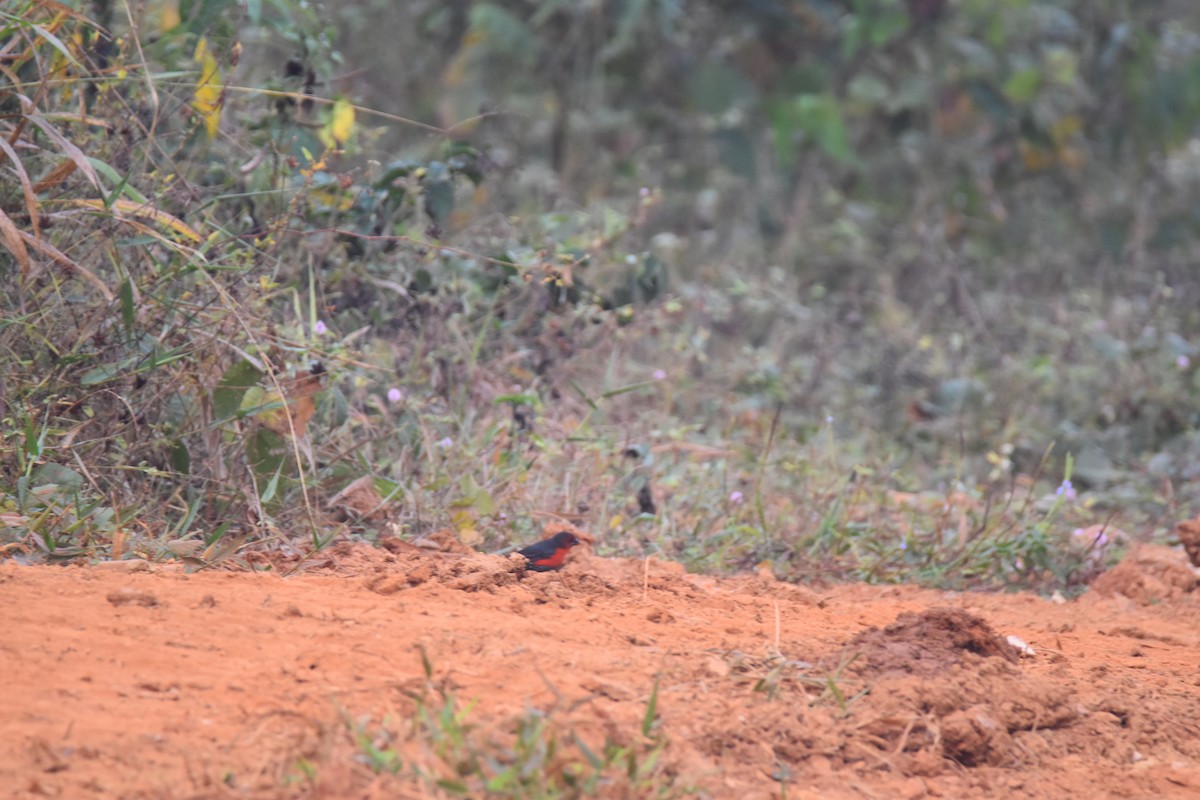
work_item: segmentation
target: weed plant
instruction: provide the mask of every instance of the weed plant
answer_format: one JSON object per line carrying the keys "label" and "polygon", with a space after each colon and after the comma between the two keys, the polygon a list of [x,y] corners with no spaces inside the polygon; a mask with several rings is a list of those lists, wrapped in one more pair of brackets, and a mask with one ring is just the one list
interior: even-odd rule
{"label": "weed plant", "polygon": [[[588,743],[558,712],[529,709],[498,730],[474,723],[479,714],[473,703],[464,703],[435,678],[433,665],[422,651],[425,676],[420,688],[407,694],[408,712],[385,715],[383,719],[343,717],[344,725],[357,750],[354,760],[370,772],[378,784],[392,789],[415,788],[425,796],[511,798],[546,800],[592,797],[635,798],[670,798],[688,796],[689,791],[668,770],[663,759],[668,743],[659,726],[658,683],[651,688],[642,720],[633,734],[622,738],[611,732],[599,747]],[[321,764],[306,760],[296,765],[296,778],[319,784]]]}

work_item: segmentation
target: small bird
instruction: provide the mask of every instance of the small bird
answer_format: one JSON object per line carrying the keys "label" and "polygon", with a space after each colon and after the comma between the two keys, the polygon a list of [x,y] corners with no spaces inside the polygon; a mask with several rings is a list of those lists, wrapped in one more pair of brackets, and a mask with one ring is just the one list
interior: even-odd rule
{"label": "small bird", "polygon": [[548,538],[516,551],[529,561],[528,569],[540,572],[560,569],[564,563],[570,549],[580,544],[580,540],[573,534],[567,531],[562,531]]}

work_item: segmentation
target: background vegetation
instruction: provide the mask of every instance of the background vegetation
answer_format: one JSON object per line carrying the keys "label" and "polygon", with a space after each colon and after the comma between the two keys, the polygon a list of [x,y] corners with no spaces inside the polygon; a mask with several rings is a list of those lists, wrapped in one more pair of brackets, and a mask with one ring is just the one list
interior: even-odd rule
{"label": "background vegetation", "polygon": [[710,571],[767,568],[788,579],[841,578],[1068,590],[1088,579],[1129,539],[1164,535],[1196,502],[1197,233],[1200,228],[1200,13],[1193,4],[1010,0],[694,0],[292,3],[287,0],[155,0],[144,5],[16,0],[0,11],[0,268],[8,288],[0,304],[0,549],[14,559],[181,558],[199,568],[230,558],[265,569],[294,562],[336,537],[420,539],[440,529],[481,550],[527,542],[558,517],[593,530],[601,553],[664,555]]}

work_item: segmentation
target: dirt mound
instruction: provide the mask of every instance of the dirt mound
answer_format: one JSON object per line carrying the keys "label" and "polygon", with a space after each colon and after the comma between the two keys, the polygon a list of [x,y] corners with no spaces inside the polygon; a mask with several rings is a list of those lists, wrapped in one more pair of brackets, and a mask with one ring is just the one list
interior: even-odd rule
{"label": "dirt mound", "polygon": [[1193,566],[1200,567],[1200,517],[1181,522],[1177,526],[1175,532],[1185,550],[1190,561]]}
{"label": "dirt mound", "polygon": [[848,645],[864,662],[858,671],[871,676],[887,676],[900,673],[928,676],[941,674],[967,660],[997,657],[1016,662],[1018,650],[996,634],[984,620],[958,609],[937,608],[917,613],[902,613],[895,622],[883,629],[870,629],[855,636]]}
{"label": "dirt mound", "polygon": [[1196,590],[1200,587],[1200,577],[1195,570],[1178,551],[1163,547],[1143,544],[1136,547],[1115,567],[1097,578],[1091,586],[1091,592],[1101,595],[1121,595],[1141,605],[1155,604],[1169,600],[1175,600],[1188,596],[1194,598]]}
{"label": "dirt mound", "polygon": [[[9,689],[0,696],[0,787],[15,797],[450,797],[444,786],[461,784],[469,796],[487,796],[476,770],[509,769],[555,782],[560,796],[639,797],[666,786],[689,787],[686,796],[768,798],[1067,796],[1185,798],[1200,796],[1200,608],[1194,591],[1159,592],[1153,606],[1097,591],[1064,605],[1025,595],[947,594],[908,587],[839,586],[816,592],[756,575],[724,580],[689,574],[660,560],[598,559],[581,548],[561,572],[529,573],[515,557],[343,544],[290,566],[295,575],[196,571],[138,562],[71,568],[0,566],[0,595],[8,599],[0,661]],[[1179,573],[1141,553],[1125,565],[1129,587]],[[572,790],[607,753],[624,759],[586,792]],[[1019,658],[1009,635],[1032,645]]]}

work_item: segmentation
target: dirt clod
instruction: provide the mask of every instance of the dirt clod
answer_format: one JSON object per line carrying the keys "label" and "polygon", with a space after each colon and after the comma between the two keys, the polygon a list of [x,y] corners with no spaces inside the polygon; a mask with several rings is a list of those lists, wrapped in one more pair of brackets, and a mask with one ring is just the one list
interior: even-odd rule
{"label": "dirt clod", "polygon": [[998,657],[1015,663],[1019,654],[1017,650],[994,632],[985,621],[962,610],[937,608],[918,613],[903,613],[891,624],[881,630],[874,628],[859,634],[850,641],[848,648],[861,655],[864,663],[859,671],[874,675],[901,673],[928,676],[946,671],[949,667],[962,663],[969,655],[981,658]]}
{"label": "dirt clod", "polygon": [[158,599],[153,593],[129,587],[123,587],[111,591],[106,595],[109,603],[115,606],[123,606],[134,605],[144,607],[152,607],[158,605]]}
{"label": "dirt clod", "polygon": [[1098,595],[1121,595],[1140,605],[1149,605],[1180,598],[1195,592],[1200,585],[1200,578],[1179,551],[1164,547],[1142,544],[1132,549],[1116,567],[1101,575],[1091,584],[1090,591]]}
{"label": "dirt clod", "polygon": [[1177,526],[1175,532],[1183,546],[1192,565],[1200,568],[1200,517],[1197,518],[1180,522]]}

